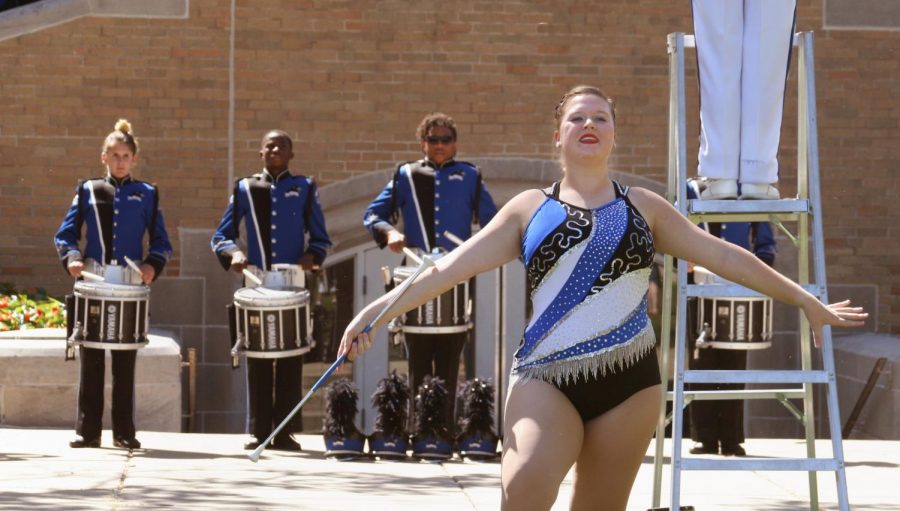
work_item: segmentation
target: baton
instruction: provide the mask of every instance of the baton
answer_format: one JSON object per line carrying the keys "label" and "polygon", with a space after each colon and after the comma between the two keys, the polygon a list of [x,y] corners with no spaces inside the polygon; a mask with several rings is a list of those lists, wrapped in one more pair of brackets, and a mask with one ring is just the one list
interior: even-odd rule
{"label": "baton", "polygon": [[[248,457],[254,463],[258,462],[259,456],[272,440],[303,406],[337,368],[347,360],[347,354],[341,354],[316,382],[302,399],[277,427]],[[428,267],[434,267],[434,262],[429,256],[419,259],[411,250],[407,255],[421,262],[414,273],[402,283],[397,292],[370,323],[363,329],[363,333],[369,333],[377,322],[396,302],[410,286],[415,279]]]}

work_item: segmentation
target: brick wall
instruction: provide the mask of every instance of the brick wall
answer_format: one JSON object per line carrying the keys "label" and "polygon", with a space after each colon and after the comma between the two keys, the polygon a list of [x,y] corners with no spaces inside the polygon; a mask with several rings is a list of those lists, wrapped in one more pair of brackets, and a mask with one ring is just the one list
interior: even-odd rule
{"label": "brick wall", "polygon": [[[580,82],[601,84],[619,103],[618,145],[614,167],[661,181],[666,169],[667,75],[665,33],[692,30],[687,3],[652,0],[574,3],[553,1],[334,1],[238,0],[236,15],[234,78],[234,167],[236,177],[257,169],[258,140],[265,130],[279,126],[295,136],[296,168],[326,184],[390,166],[417,153],[413,132],[424,112],[442,110],[454,115],[461,125],[461,156],[551,158],[552,110],[563,90]],[[99,146],[119,116],[130,118],[144,146],[139,177],[159,184],[168,227],[176,244],[176,256],[166,275],[179,276],[178,228],[213,228],[229,194],[228,165],[230,1],[194,0],[187,19],[84,18],[0,43],[0,280],[42,286],[60,294],[71,286],[56,262],[51,241],[78,179],[100,174]],[[799,30],[815,30],[820,153],[827,238],[829,282],[833,284],[870,284],[878,286],[878,329],[900,334],[900,208],[896,140],[900,103],[893,91],[898,90],[898,31],[824,30],[821,0],[800,0]],[[786,103],[782,156],[784,191],[791,192],[796,158],[796,84],[793,71]],[[696,109],[695,65],[688,58],[688,111]],[[695,165],[697,118],[693,114],[688,122],[690,166]]]}

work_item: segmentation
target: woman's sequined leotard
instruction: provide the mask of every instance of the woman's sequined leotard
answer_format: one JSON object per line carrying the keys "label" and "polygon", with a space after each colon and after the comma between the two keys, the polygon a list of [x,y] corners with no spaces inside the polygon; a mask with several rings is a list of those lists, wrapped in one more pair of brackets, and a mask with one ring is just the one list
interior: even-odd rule
{"label": "woman's sequined leotard", "polygon": [[522,240],[522,256],[531,290],[532,316],[514,360],[512,372],[519,377],[536,378],[559,385],[599,376],[628,367],[655,346],[655,337],[647,312],[647,294],[654,253],[653,236],[647,223],[628,198],[628,188],[613,182],[616,196],[613,201],[592,210],[577,207],[558,200],[559,184],[555,183],[529,222]]}

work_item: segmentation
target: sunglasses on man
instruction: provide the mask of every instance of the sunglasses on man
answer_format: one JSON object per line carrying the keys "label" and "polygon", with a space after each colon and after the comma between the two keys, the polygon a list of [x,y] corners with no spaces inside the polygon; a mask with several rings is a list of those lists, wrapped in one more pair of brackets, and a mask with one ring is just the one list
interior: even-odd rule
{"label": "sunglasses on man", "polygon": [[434,135],[430,135],[426,137],[426,141],[430,144],[438,144],[438,143],[446,145],[450,144],[454,141],[454,137],[451,135],[438,136]]}

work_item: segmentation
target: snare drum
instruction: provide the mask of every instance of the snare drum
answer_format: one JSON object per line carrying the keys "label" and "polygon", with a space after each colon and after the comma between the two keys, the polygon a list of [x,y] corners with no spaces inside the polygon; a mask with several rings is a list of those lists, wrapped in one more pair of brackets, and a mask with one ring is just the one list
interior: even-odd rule
{"label": "snare drum", "polygon": [[[403,318],[401,330],[405,333],[444,334],[466,332],[473,327],[470,319],[472,304],[470,298],[469,280],[458,284],[453,288],[433,299],[406,313]],[[393,278],[395,286],[401,283],[412,275],[418,267],[412,266],[401,266],[393,269]],[[433,254],[429,256],[436,259],[441,256]]]}
{"label": "snare drum", "polygon": [[307,290],[300,288],[271,289],[264,287],[240,288],[234,295],[236,333],[237,339],[231,355],[237,357],[239,348],[248,358],[283,358],[303,355],[311,350],[313,342],[311,336],[312,328],[309,309],[310,295]]}
{"label": "snare drum", "polygon": [[114,284],[99,282],[77,281],[74,286],[74,321],[72,342],[90,348],[118,350],[134,350],[147,345],[150,288],[145,286]]}
{"label": "snare drum", "polygon": [[[763,349],[771,347],[773,300],[767,297],[700,297],[688,299],[688,314],[695,318],[697,328],[696,335],[703,341],[698,341],[698,347],[738,350],[750,350]],[[699,284],[730,284],[732,283],[700,267],[694,267],[694,280]]]}
{"label": "snare drum", "polygon": [[[278,264],[273,264],[271,270],[263,270],[255,266],[248,266],[247,269],[252,273],[261,281],[263,286],[271,289],[294,288],[305,288],[305,273],[299,265],[287,264],[280,263]],[[253,282],[246,282],[247,287],[257,287]]]}
{"label": "snare drum", "polygon": [[143,282],[141,274],[134,271],[131,267],[126,265],[120,266],[114,263],[106,265],[101,264],[90,258],[84,259],[84,270],[104,278],[102,279],[107,283],[114,284],[141,285]]}

